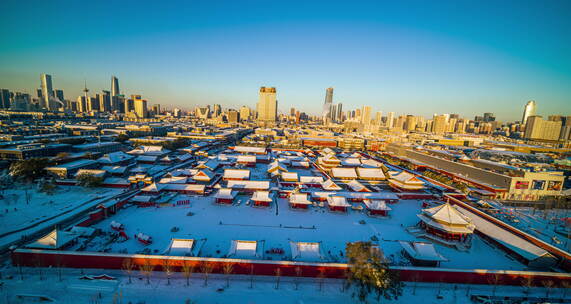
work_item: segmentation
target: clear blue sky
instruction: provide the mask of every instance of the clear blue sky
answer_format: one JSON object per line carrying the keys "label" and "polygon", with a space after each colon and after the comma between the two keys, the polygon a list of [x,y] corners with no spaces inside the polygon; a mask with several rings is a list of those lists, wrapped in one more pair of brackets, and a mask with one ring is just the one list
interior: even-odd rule
{"label": "clear blue sky", "polygon": [[571,114],[571,1],[322,1],[69,1],[39,1],[3,0],[0,11],[0,87],[31,92],[38,87],[40,72],[53,75],[54,87],[64,89],[68,99],[80,94],[85,77],[92,92],[110,88],[110,75],[118,76],[123,93],[144,95],[150,102],[190,108],[196,105],[219,103],[225,107],[254,106],[257,100],[258,86],[277,86],[280,111],[286,112],[292,106],[315,114],[321,110],[326,87],[335,87],[334,102],[343,102],[345,110],[369,104],[376,110],[425,115],[436,113],[457,113],[470,117],[490,110],[502,121],[520,119],[525,102],[531,98],[537,101],[539,114]]}

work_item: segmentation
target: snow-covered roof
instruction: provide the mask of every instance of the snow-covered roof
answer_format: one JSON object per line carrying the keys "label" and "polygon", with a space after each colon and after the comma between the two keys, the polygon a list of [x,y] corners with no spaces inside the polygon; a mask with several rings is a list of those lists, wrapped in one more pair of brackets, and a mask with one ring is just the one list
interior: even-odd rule
{"label": "snow-covered roof", "polygon": [[195,173],[192,178],[197,181],[210,181],[215,175],[213,172],[208,169],[202,169]]}
{"label": "snow-covered roof", "polygon": [[261,201],[270,202],[272,201],[272,197],[270,192],[268,191],[258,191],[254,192],[251,198],[254,201]]}
{"label": "snow-covered roof", "polygon": [[308,262],[315,261],[319,261],[323,260],[322,250],[319,242],[298,242],[290,241],[290,245],[292,256],[292,260],[297,261],[304,261]]}
{"label": "snow-covered roof", "polygon": [[136,160],[140,162],[156,162],[158,157],[159,156],[151,155],[141,155],[137,157]]}
{"label": "snow-covered roof", "polygon": [[308,200],[308,194],[306,193],[294,193],[289,196],[289,202],[293,204],[307,205],[311,204],[311,201]]}
{"label": "snow-covered roof", "polygon": [[225,168],[223,177],[226,179],[249,179],[250,177],[250,170],[246,169],[226,169]]}
{"label": "snow-covered roof", "polygon": [[172,238],[170,243],[166,250],[165,249],[165,254],[173,256],[194,256],[193,251],[196,241],[193,239],[186,239]]}
{"label": "snow-covered roof", "polygon": [[229,188],[220,188],[215,195],[215,198],[220,199],[233,199],[236,197],[237,193],[237,192]]}
{"label": "snow-covered roof", "polygon": [[84,175],[88,175],[96,177],[104,177],[107,172],[108,171],[103,170],[93,169],[81,169],[76,172],[75,177],[78,177]]}
{"label": "snow-covered roof", "polygon": [[391,208],[387,206],[385,201],[384,200],[380,200],[372,199],[374,200],[366,199],[363,201],[367,208],[367,209],[372,210],[384,210],[388,211],[392,210]]}
{"label": "snow-covered roof", "polygon": [[284,172],[280,174],[282,175],[281,176],[284,181],[298,181],[298,174],[295,172]]}
{"label": "snow-covered roof", "polygon": [[328,205],[334,207],[349,207],[352,205],[348,203],[346,198],[345,197],[333,195],[328,197],[327,198]]}
{"label": "snow-covered roof", "polygon": [[342,190],[342,188],[336,184],[330,179],[327,180],[321,183],[321,185],[324,190],[332,190],[330,191],[338,190]]}
{"label": "snow-covered roof", "polygon": [[176,183],[177,184],[184,184],[186,183],[188,178],[185,176],[181,176],[177,177],[168,177],[162,178],[159,182],[159,183],[164,184]]}
{"label": "snow-covered roof", "polygon": [[354,168],[343,168],[337,167],[331,169],[332,176],[335,178],[342,178],[347,179],[351,178],[352,179],[356,179],[357,177],[357,175]]}
{"label": "snow-covered roof", "polygon": [[113,164],[124,161],[133,159],[135,157],[133,156],[125,153],[121,151],[116,151],[118,152],[114,152],[106,154],[97,160],[99,163],[104,164]]}
{"label": "snow-covered roof", "polygon": [[319,183],[319,184],[323,183],[324,180],[323,177],[319,176],[301,176],[300,175],[299,180],[301,183]]}
{"label": "snow-covered roof", "polygon": [[256,163],[256,156],[252,155],[239,155],[237,158],[237,162],[244,163]]}
{"label": "snow-covered roof", "polygon": [[475,225],[477,230],[489,237],[495,240],[526,259],[532,261],[539,258],[555,259],[549,252],[514,234],[490,222],[479,216],[474,214],[467,210],[461,207],[457,207],[459,212],[470,219]]}
{"label": "snow-covered roof", "polygon": [[351,157],[350,158],[346,158],[341,161],[341,163],[343,166],[356,167],[361,165],[361,161],[359,158],[355,158]]}
{"label": "snow-covered roof", "polygon": [[445,257],[438,253],[432,243],[420,242],[416,242],[398,241],[402,247],[413,259],[423,261],[449,261]]}
{"label": "snow-covered roof", "polygon": [[409,173],[405,171],[401,171],[401,172],[395,175],[391,176],[391,179],[398,181],[405,184],[411,184],[424,185],[424,182],[419,179],[412,174]]}
{"label": "snow-covered roof", "polygon": [[170,175],[173,176],[192,176],[196,174],[199,170],[197,169],[177,169],[175,170],[170,172]]}
{"label": "snow-covered roof", "polygon": [[435,207],[422,210],[422,213],[417,215],[422,221],[428,225],[444,231],[455,233],[461,233],[468,234],[473,233],[474,227],[470,219],[460,213],[448,203]]}
{"label": "snow-covered roof", "polygon": [[165,186],[165,190],[172,191],[183,191],[200,192],[204,192],[205,189],[205,185],[197,184],[164,184]]}
{"label": "snow-covered roof", "polygon": [[228,188],[237,189],[250,189],[261,190],[265,190],[269,189],[270,185],[270,181],[259,181],[239,180],[230,180],[226,183]]}
{"label": "snow-covered roof", "polygon": [[382,165],[382,163],[375,160],[368,158],[370,159],[367,159],[361,160],[362,164],[363,167],[368,168],[380,168]]}
{"label": "snow-covered roof", "polygon": [[264,154],[266,153],[266,149],[262,147],[257,147],[239,146],[235,146],[234,149],[234,151],[241,153],[249,153]]}
{"label": "snow-covered roof", "polygon": [[152,183],[152,184],[147,186],[140,190],[143,192],[159,192],[164,189],[167,184],[162,184]]}
{"label": "snow-covered roof", "polygon": [[356,168],[358,176],[363,179],[385,179],[385,176],[383,172],[380,168],[366,168],[358,167],[360,168]]}
{"label": "snow-covered roof", "polygon": [[172,151],[163,148],[162,146],[140,146],[126,153],[140,155],[142,154],[147,155],[162,156],[162,155],[170,153]]}
{"label": "snow-covered roof", "polygon": [[254,241],[236,240],[232,240],[230,249],[227,257],[244,258],[260,258],[262,250],[258,244],[263,242]]}
{"label": "snow-covered roof", "polygon": [[216,159],[208,159],[210,160],[200,162],[196,167],[197,168],[207,168],[211,170],[215,170],[220,164],[218,160]]}
{"label": "snow-covered roof", "polygon": [[370,192],[370,190],[357,180],[352,180],[346,183],[352,191],[359,192]]}
{"label": "snow-covered roof", "polygon": [[277,161],[273,161],[268,167],[267,172],[271,172],[282,171],[287,171],[286,167],[281,163]]}
{"label": "snow-covered roof", "polygon": [[297,167],[301,167],[308,168],[310,165],[308,161],[292,161],[291,164],[292,166]]}
{"label": "snow-covered roof", "polygon": [[127,171],[127,167],[125,166],[102,166],[102,168],[101,169],[106,171],[112,174],[122,174],[126,172]]}
{"label": "snow-covered roof", "polygon": [[69,232],[63,231],[56,229],[32,243],[27,245],[26,248],[49,249],[59,249],[63,247],[75,239],[79,235]]}

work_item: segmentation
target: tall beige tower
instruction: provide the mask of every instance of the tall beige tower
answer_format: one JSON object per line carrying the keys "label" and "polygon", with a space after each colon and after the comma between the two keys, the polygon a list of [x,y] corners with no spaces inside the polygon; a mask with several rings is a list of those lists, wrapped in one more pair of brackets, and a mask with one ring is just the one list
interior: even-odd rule
{"label": "tall beige tower", "polygon": [[276,87],[261,87],[259,91],[259,100],[257,105],[258,121],[263,122],[275,122],[277,118],[277,110]]}
{"label": "tall beige tower", "polygon": [[138,118],[147,118],[148,116],[147,105],[147,101],[141,98],[141,95],[133,95],[130,97],[132,97],[134,104],[134,111]]}
{"label": "tall beige tower", "polygon": [[367,125],[369,125],[371,121],[371,111],[372,111],[370,106],[364,106],[362,107],[361,120],[362,124]]}

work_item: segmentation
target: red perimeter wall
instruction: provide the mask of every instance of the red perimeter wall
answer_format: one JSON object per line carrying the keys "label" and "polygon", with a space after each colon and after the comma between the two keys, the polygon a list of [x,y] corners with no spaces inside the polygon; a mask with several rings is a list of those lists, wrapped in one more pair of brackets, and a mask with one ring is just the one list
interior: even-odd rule
{"label": "red perimeter wall", "polygon": [[[138,271],[140,265],[149,263],[154,266],[154,271],[161,271],[162,267],[166,260],[170,261],[175,271],[182,271],[181,266],[186,263],[194,266],[194,272],[202,272],[203,265],[207,264],[211,266],[213,273],[223,273],[223,267],[227,264],[233,264],[232,274],[248,274],[274,276],[279,268],[282,276],[292,276],[317,277],[321,275],[328,278],[344,278],[348,268],[348,264],[332,263],[313,263],[282,261],[268,261],[169,256],[161,256],[132,254],[112,254],[92,252],[74,252],[43,250],[18,249],[12,252],[12,264],[30,267],[55,267],[109,269],[122,269],[123,262],[131,258],[135,265],[134,271]],[[571,274],[544,272],[507,271],[485,270],[462,270],[431,268],[399,267],[392,268],[399,272],[402,281],[430,282],[438,282],[464,284],[522,285],[523,279],[532,278],[532,284],[542,286],[543,282],[551,280],[559,287],[564,282],[571,283]]]}

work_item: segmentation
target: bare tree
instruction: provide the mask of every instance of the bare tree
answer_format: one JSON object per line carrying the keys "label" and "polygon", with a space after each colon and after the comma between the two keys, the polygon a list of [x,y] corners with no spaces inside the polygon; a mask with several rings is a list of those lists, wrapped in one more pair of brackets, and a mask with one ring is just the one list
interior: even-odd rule
{"label": "bare tree", "polygon": [[277,268],[275,271],[276,281],[275,289],[279,289],[280,280],[281,276],[282,273],[281,268]]}
{"label": "bare tree", "polygon": [[493,273],[491,277],[488,278],[488,282],[493,285],[493,288],[492,295],[495,296],[497,288],[497,284],[498,285],[501,283],[502,279],[502,275],[499,273]]}
{"label": "bare tree", "polygon": [[253,287],[254,277],[254,265],[252,264],[250,268],[250,289],[254,288]]}
{"label": "bare tree", "polygon": [[544,297],[548,298],[552,288],[554,288],[555,282],[551,280],[546,280],[541,282],[544,287],[546,292],[546,296]]}
{"label": "bare tree", "polygon": [[173,264],[171,260],[167,258],[162,260],[162,264],[161,264],[163,272],[164,272],[167,278],[167,285],[170,285],[170,278],[173,273]]}
{"label": "bare tree", "polygon": [[207,261],[203,261],[201,264],[200,269],[204,276],[204,286],[207,286],[208,284],[208,278],[213,269],[213,265],[211,263]]}
{"label": "bare tree", "polygon": [[320,267],[318,270],[317,278],[318,288],[319,291],[322,291],[325,275],[326,270],[324,267]]}
{"label": "bare tree", "polygon": [[420,281],[420,276],[418,272],[414,272],[414,273],[411,278],[413,285],[413,289],[412,294],[415,295],[416,295],[416,291],[418,283],[419,279]]}
{"label": "bare tree", "polygon": [[54,265],[56,269],[58,275],[58,279],[61,283],[62,280],[63,268],[64,267],[63,258],[61,255],[56,255],[55,259],[55,263]]}
{"label": "bare tree", "polygon": [[298,290],[299,285],[299,281],[302,274],[302,270],[301,267],[297,266],[298,267],[295,267],[296,278],[294,280],[295,290]]}
{"label": "bare tree", "polygon": [[534,282],[533,276],[527,276],[520,279],[520,284],[521,282],[522,287],[524,287],[524,293],[529,294]]}
{"label": "bare tree", "polygon": [[562,281],[564,282],[561,282],[561,286],[563,289],[563,298],[566,298],[566,296],[569,288],[570,290],[571,286],[571,283],[566,281]]}
{"label": "bare tree", "polygon": [[226,287],[227,289],[230,285],[229,283],[230,279],[230,275],[232,274],[234,266],[233,263],[229,262],[228,262],[223,265],[223,271],[226,277]]}
{"label": "bare tree", "polygon": [[23,276],[23,272],[22,265],[23,264],[22,257],[18,254],[17,253],[14,257],[14,262],[18,269],[18,272],[20,276],[20,280],[24,280]]}
{"label": "bare tree", "polygon": [[132,259],[131,258],[127,258],[123,260],[122,265],[122,270],[128,275],[129,283],[130,285],[132,282],[132,273],[135,267],[135,265]]}
{"label": "bare tree", "polygon": [[147,284],[150,284],[150,277],[154,269],[154,265],[151,263],[150,259],[145,259],[142,265],[139,266],[139,268],[141,272],[146,278]]}
{"label": "bare tree", "polygon": [[190,279],[193,273],[195,265],[189,261],[184,261],[182,267],[183,274],[186,279],[186,283],[188,287],[190,284]]}
{"label": "bare tree", "polygon": [[43,280],[43,273],[42,269],[43,265],[41,258],[38,256],[34,258],[34,266],[38,269],[39,277],[40,280]]}

